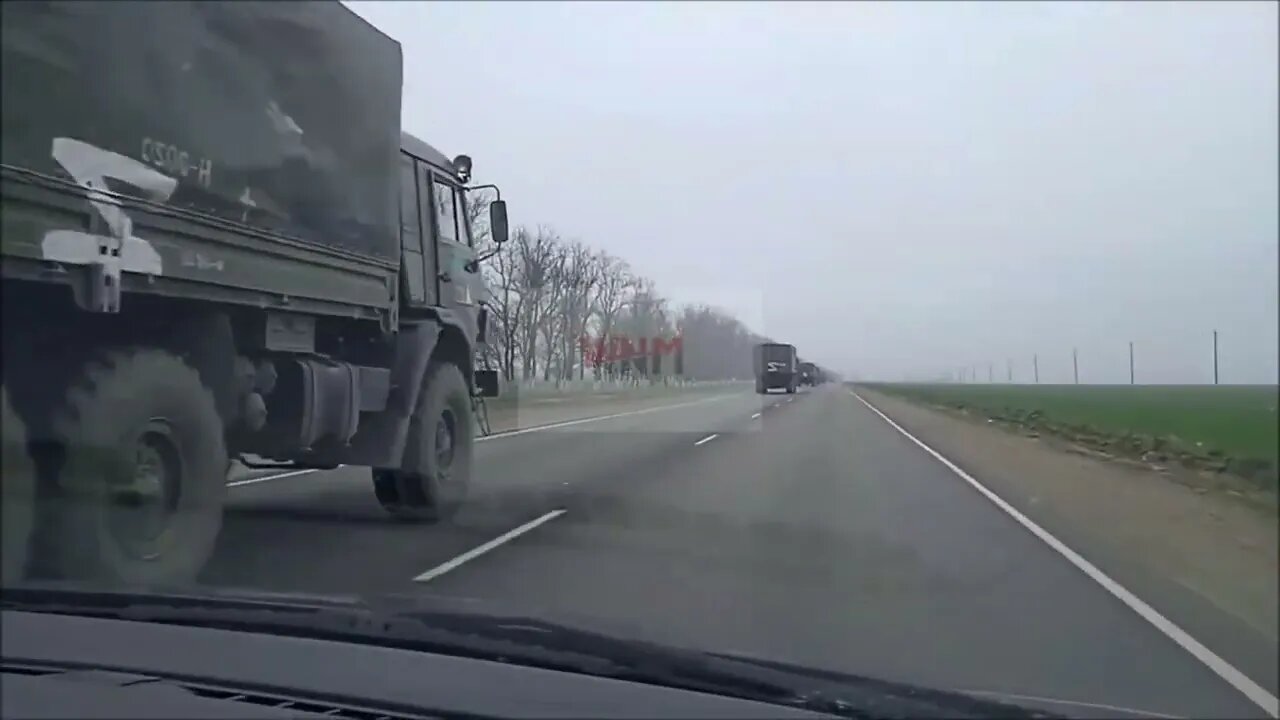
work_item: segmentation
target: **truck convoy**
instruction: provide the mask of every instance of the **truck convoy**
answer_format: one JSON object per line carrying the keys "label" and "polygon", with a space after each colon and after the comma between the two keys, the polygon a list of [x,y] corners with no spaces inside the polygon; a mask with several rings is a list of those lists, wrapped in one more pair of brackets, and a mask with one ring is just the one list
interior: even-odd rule
{"label": "truck convoy", "polygon": [[[179,583],[195,580],[219,537],[231,457],[275,467],[328,468],[344,465],[371,468],[371,491],[393,519],[413,521],[447,520],[465,499],[471,474],[477,398],[497,393],[497,374],[474,366],[489,325],[469,202],[471,158],[449,157],[401,130],[401,47],[337,2],[3,2],[3,162],[0,189],[0,269],[3,279],[3,582],[31,575],[124,584]],[[489,231],[494,244],[507,239],[506,207],[500,199],[489,204]]]}
{"label": "truck convoy", "polygon": [[765,394],[771,389],[780,388],[789,393],[795,393],[799,378],[798,361],[795,345],[767,342],[755,345],[753,359],[756,393]]}

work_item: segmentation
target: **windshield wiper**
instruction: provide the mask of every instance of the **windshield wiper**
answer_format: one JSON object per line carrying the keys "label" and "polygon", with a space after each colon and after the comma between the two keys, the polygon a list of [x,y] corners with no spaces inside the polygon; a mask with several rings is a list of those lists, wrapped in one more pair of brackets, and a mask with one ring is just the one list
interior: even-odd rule
{"label": "windshield wiper", "polygon": [[753,659],[679,649],[648,642],[632,640],[525,617],[415,609],[416,599],[393,600],[381,609],[361,600],[301,600],[288,596],[248,597],[217,592],[197,595],[186,592],[161,594],[71,589],[58,585],[27,586],[0,591],[0,605],[5,609],[142,621],[370,644],[516,664],[691,690],[814,711],[841,717],[1049,717],[1053,716],[970,696]]}

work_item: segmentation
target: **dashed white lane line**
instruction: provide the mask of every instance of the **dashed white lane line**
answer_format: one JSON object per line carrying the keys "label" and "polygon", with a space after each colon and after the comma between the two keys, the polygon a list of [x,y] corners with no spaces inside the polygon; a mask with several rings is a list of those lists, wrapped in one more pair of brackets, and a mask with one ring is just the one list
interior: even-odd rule
{"label": "dashed white lane line", "polygon": [[724,395],[687,402],[623,412],[600,416],[594,416],[499,432],[483,437],[477,438],[477,442],[482,442],[549,430],[607,420],[687,407],[739,397],[738,395]]}
{"label": "dashed white lane line", "polygon": [[1073,565],[1232,686],[1272,717],[1280,717],[1280,700],[1149,605],[990,490],[938,452],[917,438],[855,392],[850,392],[854,397],[892,427],[941,463]]}
{"label": "dashed white lane line", "polygon": [[760,418],[762,413],[760,412],[756,412],[758,413],[754,413],[751,417],[751,419],[755,419]]}
{"label": "dashed white lane line", "polygon": [[[686,407],[738,397],[731,394],[681,403],[599,416],[594,416],[505,431],[475,439],[477,443],[560,428],[649,413]],[[318,469],[304,469],[277,474],[228,482],[227,487],[232,488],[318,472]]]}
{"label": "dashed white lane line", "polygon": [[502,535],[456,557],[421,574],[414,578],[414,582],[426,582],[436,578],[542,525],[567,512],[563,509],[557,509],[513,529]]}
{"label": "dashed white lane line", "polygon": [[277,474],[228,482],[227,487],[235,487],[254,484],[269,481],[318,472],[320,470],[312,469],[300,470]]}
{"label": "dashed white lane line", "polygon": [[694,443],[694,446],[699,446],[704,444],[718,437],[718,433],[714,433]]}

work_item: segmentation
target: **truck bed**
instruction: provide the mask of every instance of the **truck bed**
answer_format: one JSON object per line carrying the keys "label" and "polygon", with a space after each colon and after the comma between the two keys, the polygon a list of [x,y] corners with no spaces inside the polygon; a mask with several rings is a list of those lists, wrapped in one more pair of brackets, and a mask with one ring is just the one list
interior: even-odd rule
{"label": "truck bed", "polygon": [[[151,203],[121,199],[121,205],[131,219],[131,237],[141,243],[125,243],[122,260],[121,287],[124,294],[141,293],[262,308],[388,322],[396,301],[397,266],[390,262],[273,235],[248,226]],[[101,223],[78,185],[5,167],[0,173],[0,251],[0,270],[5,280],[24,280],[67,285],[77,293],[84,292],[89,282],[88,265],[92,258],[68,255],[80,250],[54,241],[66,235],[85,236],[85,229]]]}
{"label": "truck bed", "polygon": [[120,246],[123,289],[300,309],[302,305],[347,316],[391,312],[399,250],[398,200],[401,70],[400,46],[336,2],[32,2],[20,0],[0,4],[2,16],[3,234],[0,238],[5,277],[74,282],[75,269],[114,243]]}

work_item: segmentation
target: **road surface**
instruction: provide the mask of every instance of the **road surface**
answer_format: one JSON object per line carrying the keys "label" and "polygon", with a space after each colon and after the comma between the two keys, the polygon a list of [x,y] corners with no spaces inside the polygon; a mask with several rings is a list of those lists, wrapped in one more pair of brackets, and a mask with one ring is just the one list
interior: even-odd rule
{"label": "road surface", "polygon": [[390,523],[373,498],[368,472],[348,468],[299,474],[259,473],[233,478],[223,540],[203,579],[210,584],[292,592],[352,594],[420,593],[497,602],[527,614],[591,624],[622,634],[941,687],[1088,703],[1056,707],[1064,713],[1115,716],[1117,707],[1173,716],[1267,716],[1256,703],[1050,547],[839,385],[794,394],[761,396],[737,390],[578,411],[598,417],[574,420],[571,408],[525,413],[523,428],[487,438],[478,446],[474,499],[454,522],[440,527]]}

